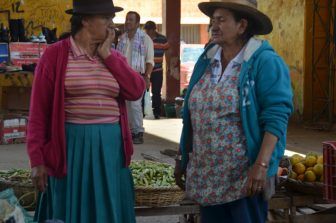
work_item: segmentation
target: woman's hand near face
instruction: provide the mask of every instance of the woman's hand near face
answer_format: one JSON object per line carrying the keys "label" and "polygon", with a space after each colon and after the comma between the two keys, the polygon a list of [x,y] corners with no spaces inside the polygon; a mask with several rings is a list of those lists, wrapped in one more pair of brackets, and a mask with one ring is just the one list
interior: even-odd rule
{"label": "woman's hand near face", "polygon": [[114,42],[115,36],[115,30],[112,28],[108,28],[107,32],[107,36],[103,43],[99,44],[97,51],[99,56],[104,60],[110,55],[113,42]]}
{"label": "woman's hand near face", "polygon": [[34,185],[40,192],[44,192],[47,186],[48,182],[48,175],[46,167],[42,165],[34,167],[33,167],[31,171],[31,175],[32,181]]}

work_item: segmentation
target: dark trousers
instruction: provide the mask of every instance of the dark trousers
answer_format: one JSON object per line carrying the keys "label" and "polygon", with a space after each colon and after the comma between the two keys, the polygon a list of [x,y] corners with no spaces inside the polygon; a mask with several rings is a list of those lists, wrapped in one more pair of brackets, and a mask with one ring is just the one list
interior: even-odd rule
{"label": "dark trousers", "polygon": [[[142,109],[143,117],[145,117],[145,110],[144,112],[145,104],[145,96],[146,92],[145,91],[142,97],[141,103]],[[149,91],[149,89],[146,89],[146,91]]]}
{"label": "dark trousers", "polygon": [[155,71],[151,73],[150,82],[151,80],[152,94],[152,104],[153,112],[154,116],[160,116],[161,112],[161,90],[163,82],[163,70],[158,70],[160,71]]}
{"label": "dark trousers", "polygon": [[[144,106],[145,108],[145,93],[146,93],[145,91],[142,97],[141,103],[142,109],[143,117],[145,117]],[[144,74],[140,73],[140,74],[144,79]],[[149,89],[146,89],[146,91],[149,91]]]}
{"label": "dark trousers", "polygon": [[201,214],[201,222],[204,223],[262,223],[266,222],[267,216],[268,206],[268,202],[264,200],[262,194],[259,194],[252,197],[248,197],[244,198],[231,202],[219,205],[209,206],[201,206],[200,210]]}

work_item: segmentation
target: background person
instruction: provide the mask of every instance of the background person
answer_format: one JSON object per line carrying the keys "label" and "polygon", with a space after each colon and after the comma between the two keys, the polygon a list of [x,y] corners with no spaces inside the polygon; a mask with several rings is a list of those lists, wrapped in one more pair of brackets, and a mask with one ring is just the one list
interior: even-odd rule
{"label": "background person", "polygon": [[145,86],[144,80],[128,64],[125,57],[110,47],[114,38],[114,25],[112,19],[122,8],[114,6],[112,0],[80,1],[74,0],[73,9],[66,12],[72,14],[71,23],[71,36],[48,47],[40,60],[34,76],[28,128],[27,148],[32,168],[32,177],[34,185],[42,192],[35,214],[35,221],[42,222],[47,219],[57,219],[67,222],[98,222],[135,223],[134,202],[134,192],[132,178],[129,168],[133,148],[128,123],[125,100],[136,100],[142,97]]}
{"label": "background person", "polygon": [[[157,32],[156,24],[152,21],[147,21],[144,26],[146,33],[150,36],[153,41],[154,45],[154,60],[155,64],[152,72],[150,76],[152,96],[152,104],[153,112],[155,119],[159,119],[161,114],[161,92],[163,81],[163,66],[162,68],[164,54],[166,53],[169,48],[169,45],[166,37],[163,35]],[[169,61],[166,62],[169,64]]]}
{"label": "background person", "polygon": [[[149,77],[153,69],[154,61],[154,53],[153,42],[148,35],[139,28],[140,24],[140,16],[137,12],[131,11],[126,14],[125,28],[125,32],[120,38],[117,48],[122,54],[126,56],[128,62],[134,70],[138,72],[144,78],[146,82],[146,88],[149,89],[150,85]],[[143,99],[141,98],[136,101],[126,101],[128,115],[129,117],[129,122],[132,134],[133,144],[140,144],[144,143],[143,134],[144,133],[143,120],[144,115],[142,103]]]}
{"label": "background person", "polygon": [[[289,117],[293,110],[291,84],[288,67],[267,41],[256,39],[253,35],[263,35],[272,32],[272,24],[269,18],[257,9],[257,2],[253,0],[224,0],[199,3],[199,7],[202,12],[211,18],[212,32],[212,42],[198,60],[195,66],[186,95],[183,116],[183,127],[180,144],[181,157],[177,157],[175,171],[176,182],[181,187],[186,189],[187,195],[201,205],[201,215],[202,223],[242,223],[261,223],[266,221],[268,204],[267,200],[273,195],[275,188],[275,179],[280,159],[283,156],[286,144],[286,132]],[[180,178],[186,172],[186,185]]]}

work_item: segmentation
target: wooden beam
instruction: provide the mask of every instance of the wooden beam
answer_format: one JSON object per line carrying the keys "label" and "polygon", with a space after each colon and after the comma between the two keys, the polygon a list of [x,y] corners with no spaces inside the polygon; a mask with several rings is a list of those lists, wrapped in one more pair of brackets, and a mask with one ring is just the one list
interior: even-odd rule
{"label": "wooden beam", "polygon": [[175,215],[194,214],[199,214],[200,212],[199,206],[197,205],[186,205],[184,206],[179,206],[159,207],[141,207],[135,208],[136,217],[137,216],[156,216],[171,215]]}
{"label": "wooden beam", "polygon": [[269,209],[287,209],[291,207],[291,201],[290,197],[274,197],[270,199],[269,204]]}
{"label": "wooden beam", "polygon": [[313,97],[313,90],[312,65],[312,53],[313,45],[312,47],[313,38],[312,34],[313,30],[313,13],[314,15],[313,6],[313,0],[306,0],[305,7],[305,24],[304,31],[305,35],[304,42],[305,40],[304,61],[304,84],[303,107],[303,120],[308,121],[312,120],[313,116],[313,109],[312,105]]}
{"label": "wooden beam", "polygon": [[180,22],[181,18],[181,0],[162,0],[163,26],[163,32],[167,37],[170,47],[167,57],[169,64],[166,64],[168,68],[166,74],[166,102],[174,102],[176,97],[180,96],[180,30],[181,26]]}

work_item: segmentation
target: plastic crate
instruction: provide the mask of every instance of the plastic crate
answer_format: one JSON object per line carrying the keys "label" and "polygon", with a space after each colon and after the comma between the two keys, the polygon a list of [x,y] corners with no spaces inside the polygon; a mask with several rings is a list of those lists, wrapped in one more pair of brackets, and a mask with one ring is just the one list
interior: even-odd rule
{"label": "plastic crate", "polygon": [[6,43],[0,43],[0,63],[5,62],[9,62],[9,53],[8,44]]}
{"label": "plastic crate", "polygon": [[0,55],[8,55],[9,49],[8,48],[8,44],[6,43],[0,43]]}
{"label": "plastic crate", "polygon": [[324,166],[323,170],[324,184],[324,199],[329,201],[332,202],[336,202],[336,141],[330,141],[328,142],[323,142],[323,158]]}

